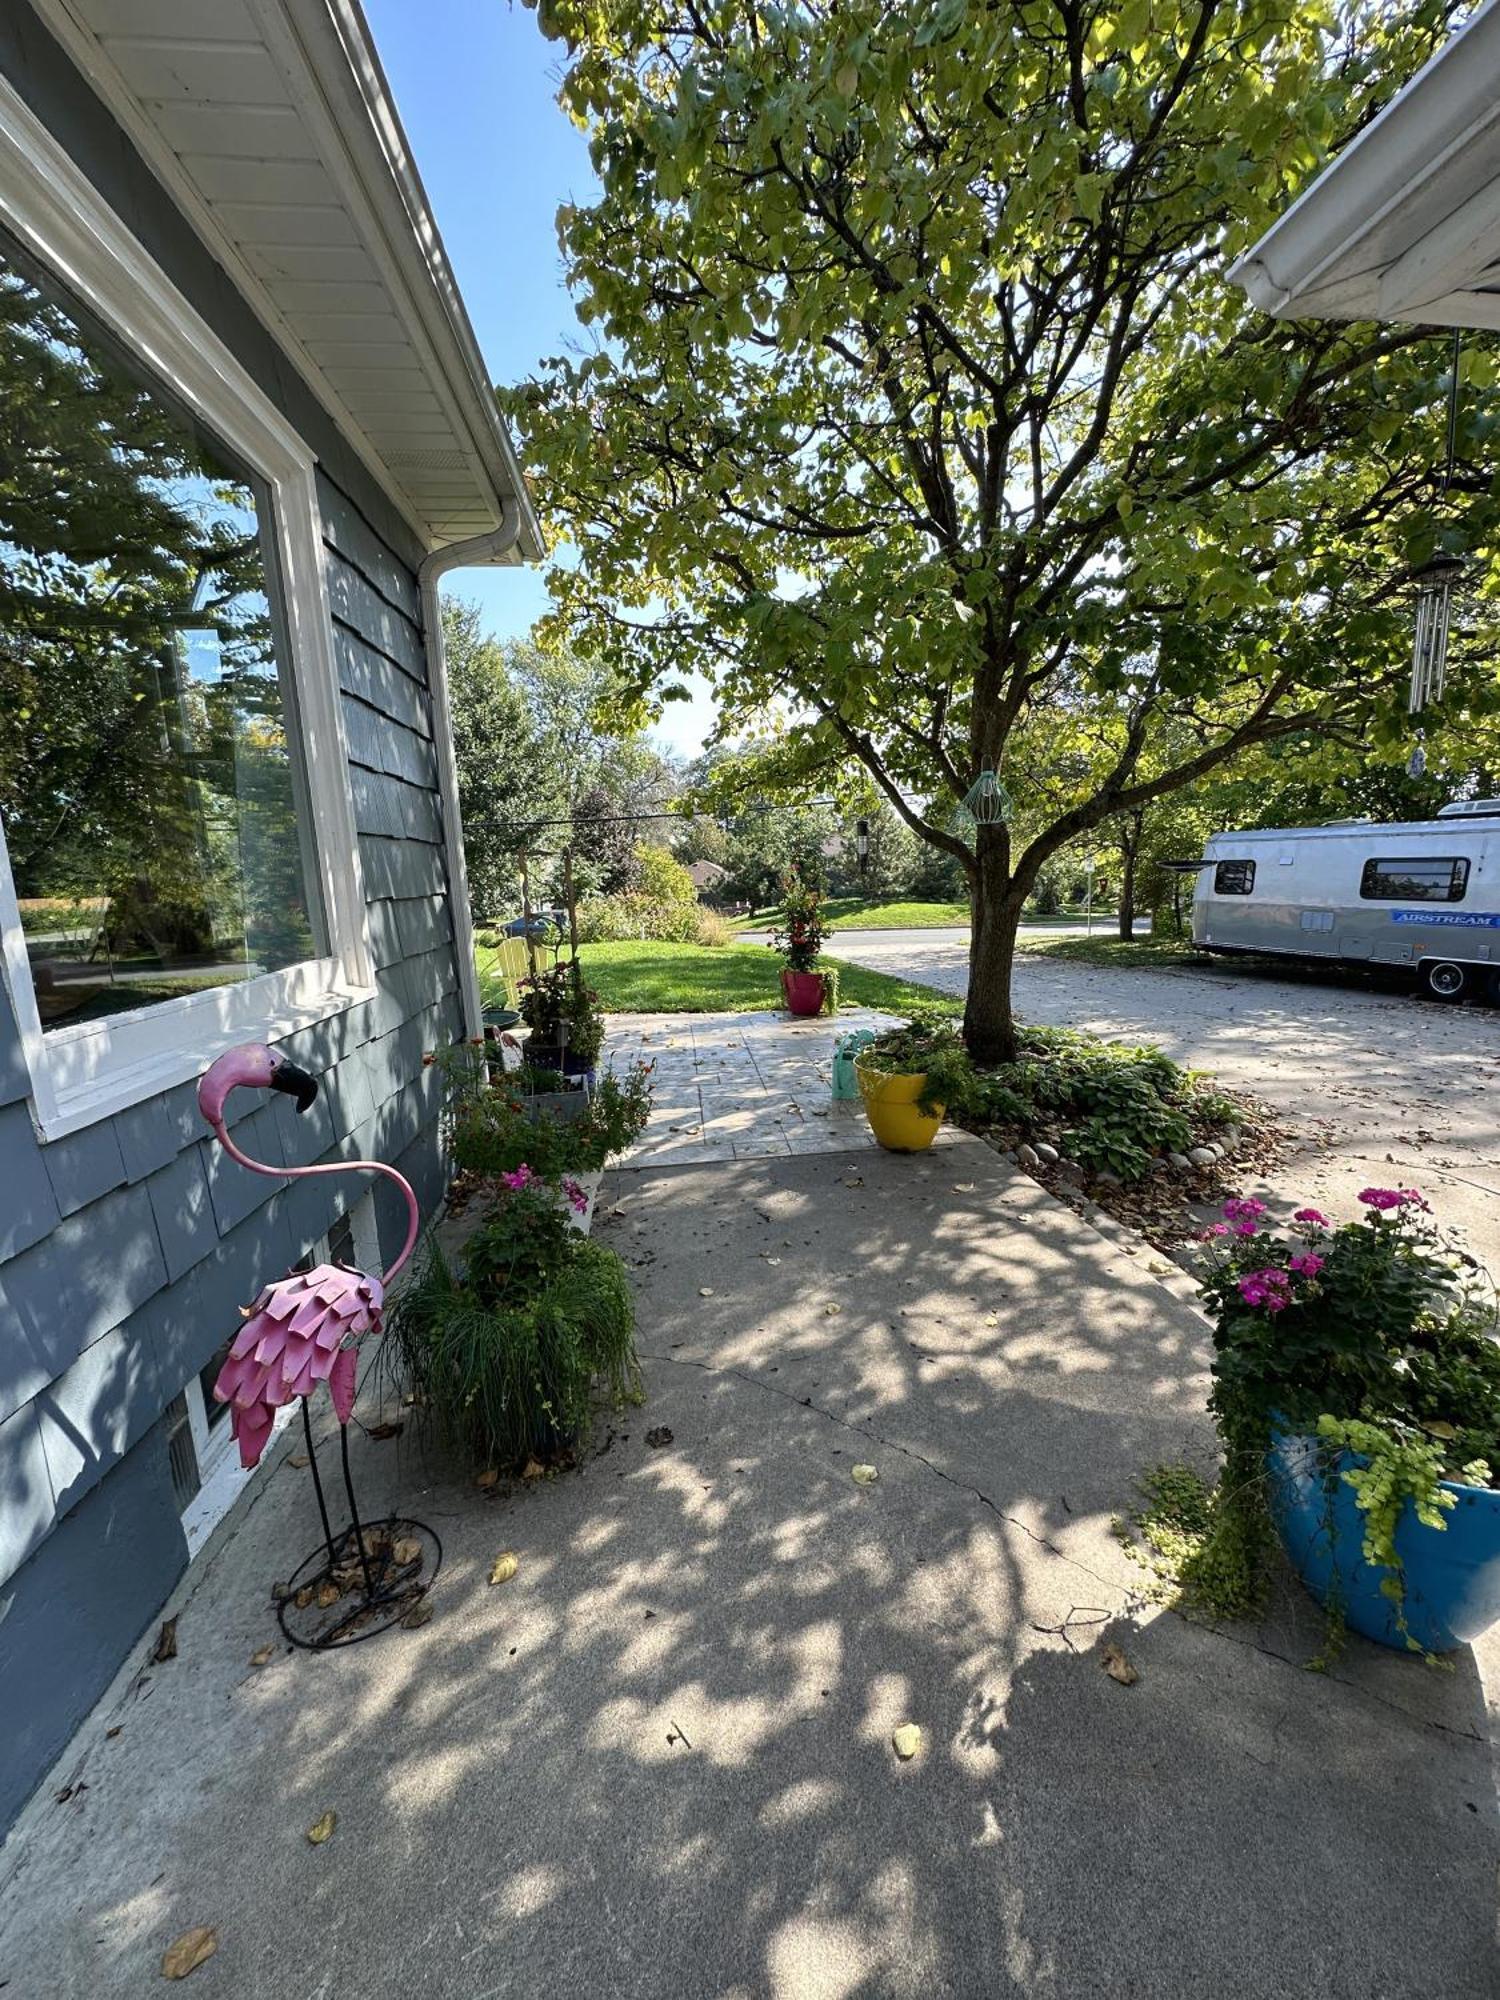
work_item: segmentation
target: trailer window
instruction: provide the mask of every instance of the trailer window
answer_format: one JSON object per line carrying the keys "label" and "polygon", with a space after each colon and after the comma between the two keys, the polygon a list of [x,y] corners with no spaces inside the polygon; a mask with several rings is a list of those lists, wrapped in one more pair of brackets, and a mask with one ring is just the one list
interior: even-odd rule
{"label": "trailer window", "polygon": [[1369,858],[1364,864],[1359,891],[1363,900],[1458,902],[1464,898],[1469,870],[1468,858],[1424,857],[1415,858]]}
{"label": "trailer window", "polygon": [[1250,895],[1253,890],[1257,864],[1252,860],[1227,860],[1218,863],[1215,870],[1214,893],[1221,895]]}

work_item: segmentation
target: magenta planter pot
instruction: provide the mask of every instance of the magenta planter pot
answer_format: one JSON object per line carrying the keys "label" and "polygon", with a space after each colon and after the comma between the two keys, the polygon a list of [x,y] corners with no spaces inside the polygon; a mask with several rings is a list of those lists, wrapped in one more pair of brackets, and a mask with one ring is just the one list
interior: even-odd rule
{"label": "magenta planter pot", "polygon": [[825,982],[822,974],[815,972],[800,972],[782,968],[781,983],[786,1007],[792,1014],[807,1017],[816,1016],[822,1012],[825,1000]]}

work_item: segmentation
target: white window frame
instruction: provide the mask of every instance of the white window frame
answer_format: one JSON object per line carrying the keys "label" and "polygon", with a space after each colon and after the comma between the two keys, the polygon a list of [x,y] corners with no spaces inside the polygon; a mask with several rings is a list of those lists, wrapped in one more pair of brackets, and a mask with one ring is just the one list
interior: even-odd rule
{"label": "white window frame", "polygon": [[32,1116],[44,1142],[77,1130],[196,1075],[222,1049],[248,1039],[272,1041],[370,998],[375,990],[324,571],[314,454],[9,85],[0,78],[0,220],[41,264],[128,344],[155,376],[266,483],[279,562],[289,670],[296,688],[312,834],[328,955],[248,980],[42,1033],[5,839],[0,826],[0,969],[15,1015],[32,1087]]}

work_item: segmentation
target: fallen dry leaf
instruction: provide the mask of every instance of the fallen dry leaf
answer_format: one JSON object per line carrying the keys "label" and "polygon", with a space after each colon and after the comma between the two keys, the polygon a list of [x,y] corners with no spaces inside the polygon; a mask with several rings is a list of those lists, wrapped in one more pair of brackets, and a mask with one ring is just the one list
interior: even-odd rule
{"label": "fallen dry leaf", "polygon": [[176,1631],[179,1616],[175,1615],[162,1623],[157,1641],[150,1656],[152,1663],[163,1664],[177,1657],[178,1650]]}
{"label": "fallen dry leaf", "polygon": [[298,1589],[293,1600],[295,1607],[300,1610],[308,1608],[313,1600],[314,1591],[312,1585],[307,1585]]}
{"label": "fallen dry leaf", "polygon": [[306,1837],[310,1844],[321,1845],[331,1837],[337,1825],[337,1814],[329,1809],[307,1830]]}
{"label": "fallen dry leaf", "polygon": [[257,1650],[250,1658],[250,1663],[253,1667],[261,1668],[268,1664],[274,1656],[276,1649],[274,1643],[268,1643]]}
{"label": "fallen dry leaf", "polygon": [[366,1427],[366,1436],[373,1441],[385,1441],[399,1436],[404,1429],[404,1421],[387,1421]]}
{"label": "fallen dry leaf", "polygon": [[317,1589],[316,1601],[319,1608],[329,1608],[338,1602],[342,1592],[337,1582],[329,1578]]}
{"label": "fallen dry leaf", "polygon": [[210,1927],[199,1927],[186,1931],[169,1946],[162,1956],[161,1973],[166,1979],[177,1980],[185,1978],[217,1951],[218,1943],[216,1931]]}
{"label": "fallen dry leaf", "polygon": [[875,1483],[879,1478],[878,1470],[875,1466],[867,1464],[855,1464],[851,1470],[851,1476],[856,1483],[863,1485],[869,1485]]}
{"label": "fallen dry leaf", "polygon": [[1100,1664],[1109,1676],[1123,1686],[1134,1685],[1140,1678],[1138,1671],[1131,1665],[1121,1648],[1115,1642],[1109,1642],[1102,1649]]}
{"label": "fallen dry leaf", "polygon": [[705,1298],[714,1297],[714,1291],[712,1287],[704,1286],[699,1287],[699,1295]]}
{"label": "fallen dry leaf", "polygon": [[841,1313],[842,1309],[841,1304],[834,1302],[827,1303],[823,1310],[825,1316],[836,1316]]}
{"label": "fallen dry leaf", "polygon": [[500,1477],[499,1471],[494,1468],[490,1468],[478,1475],[475,1482],[476,1486],[483,1488],[492,1488],[497,1485]]}
{"label": "fallen dry leaf", "polygon": [[306,1468],[309,1463],[307,1455],[302,1453],[293,1453],[288,1455],[286,1462],[288,1466],[299,1469]]}
{"label": "fallen dry leaf", "polygon": [[521,1476],[524,1480],[534,1480],[543,1477],[546,1469],[540,1461],[533,1457],[528,1459],[522,1469]]}
{"label": "fallen dry leaf", "polygon": [[406,1629],[418,1629],[430,1621],[433,1614],[430,1600],[424,1595],[402,1616],[400,1623]]}
{"label": "fallen dry leaf", "polygon": [[519,1560],[515,1552],[507,1551],[498,1556],[492,1566],[488,1580],[491,1585],[497,1585],[509,1582],[519,1571]]}
{"label": "fallen dry leaf", "polygon": [[653,1428],[647,1432],[645,1441],[649,1448],[661,1448],[669,1445],[673,1442],[674,1434],[669,1427],[662,1425]]}
{"label": "fallen dry leaf", "polygon": [[419,1560],[422,1554],[422,1543],[418,1537],[404,1537],[395,1541],[391,1549],[392,1560],[398,1566],[402,1567]]}
{"label": "fallen dry leaf", "polygon": [[922,1734],[920,1727],[912,1723],[907,1723],[898,1727],[893,1733],[891,1741],[896,1754],[901,1761],[908,1761],[916,1755],[921,1746]]}
{"label": "fallen dry leaf", "polygon": [[123,1725],[116,1725],[106,1730],[105,1734],[108,1741],[118,1737],[122,1732]]}

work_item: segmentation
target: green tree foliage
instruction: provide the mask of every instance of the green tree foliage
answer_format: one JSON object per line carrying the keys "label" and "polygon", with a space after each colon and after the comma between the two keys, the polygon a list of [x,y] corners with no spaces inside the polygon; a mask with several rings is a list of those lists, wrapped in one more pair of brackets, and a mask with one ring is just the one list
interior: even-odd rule
{"label": "green tree foliage", "polygon": [[[510,396],[540,485],[579,561],[553,577],[558,623],[638,692],[671,693],[688,667],[710,674],[731,728],[780,706],[788,775],[856,757],[903,819],[969,883],[975,908],[966,1032],[982,1057],[1013,1053],[1009,992],[1015,924],[1040,868],[1066,844],[1215,770],[1251,745],[1330,734],[1379,745],[1398,742],[1410,619],[1392,580],[1440,544],[1489,557],[1495,524],[1485,419],[1466,398],[1453,491],[1440,501],[1444,345],[1417,330],[1268,322],[1223,280],[1226,267],[1441,42],[1453,6],[1247,0],[1024,0],[1003,10],[971,0],[855,0],[836,9],[761,9],[736,0],[536,0],[543,28],[567,44],[563,104],[589,132],[602,196],[559,217],[572,284],[602,343]],[[1113,755],[1089,760],[1087,788],[1053,811],[1007,760],[1014,739],[1056,714],[1102,718]],[[966,830],[952,809],[985,765],[1001,769],[1020,807],[1016,824]],[[1455,701],[1494,706],[1496,681],[1458,663]],[[1477,340],[1465,357],[1472,385],[1494,382],[1493,355]],[[1185,754],[1152,754],[1164,723]]]}
{"label": "green tree foliage", "polygon": [[441,606],[465,853],[471,900],[477,917],[490,920],[504,916],[517,901],[517,856],[540,836],[540,824],[561,807],[559,793],[538,753],[531,711],[519,685],[508,670],[506,648],[483,632],[481,607],[474,603],[448,597]]}

